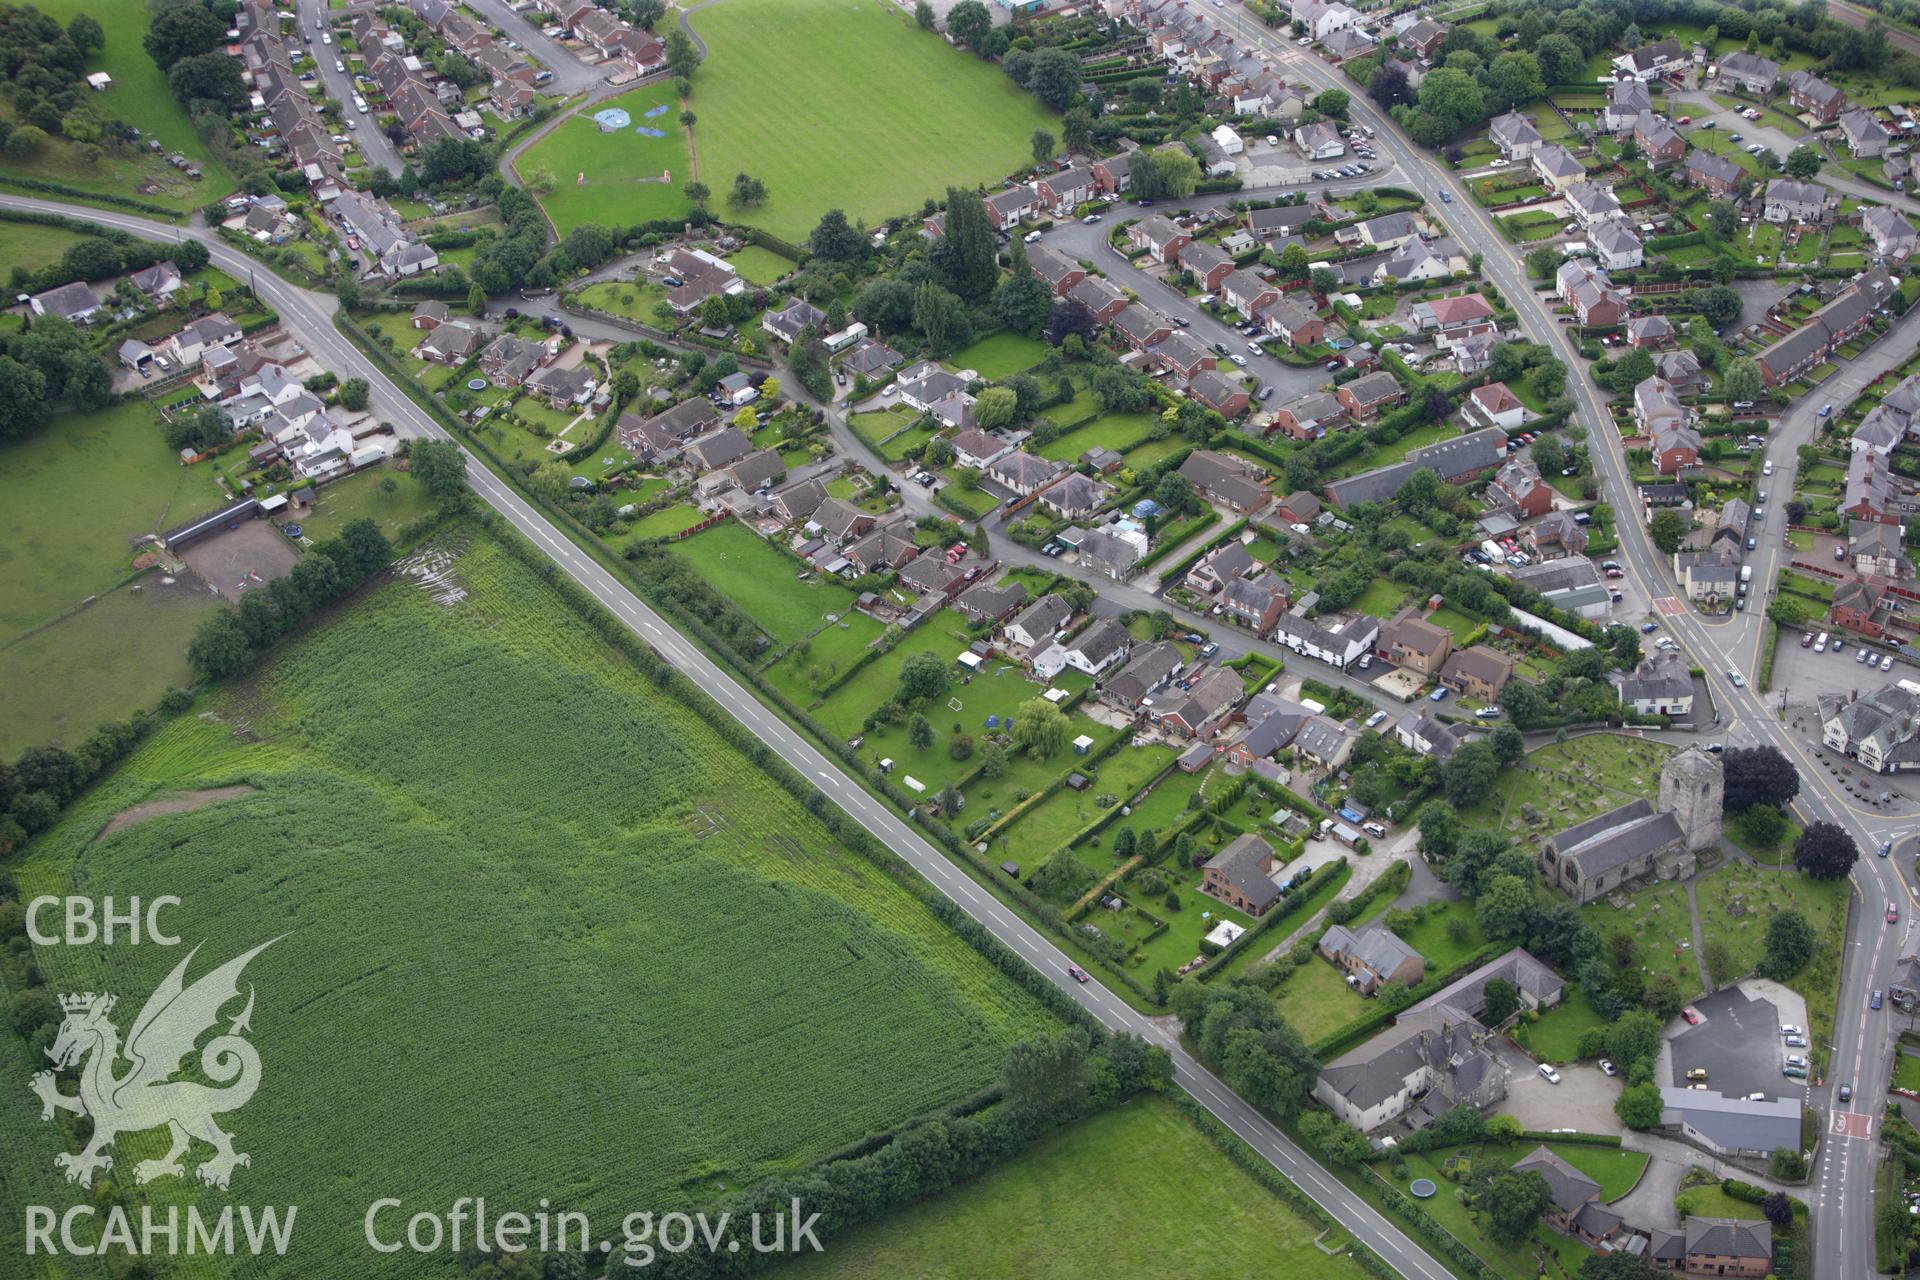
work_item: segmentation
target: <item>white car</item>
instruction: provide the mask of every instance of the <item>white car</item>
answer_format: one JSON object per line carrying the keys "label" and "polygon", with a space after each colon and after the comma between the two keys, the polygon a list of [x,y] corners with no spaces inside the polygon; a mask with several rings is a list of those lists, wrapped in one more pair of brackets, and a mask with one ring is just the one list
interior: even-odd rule
{"label": "white car", "polygon": [[1727,672],[1728,677],[1736,687],[1745,687],[1746,682],[1741,674],[1736,670],[1730,668]]}
{"label": "white car", "polygon": [[1558,1085],[1561,1081],[1561,1076],[1551,1065],[1543,1063],[1538,1065],[1538,1073],[1550,1084]]}
{"label": "white car", "polygon": [[1277,147],[1280,141],[1276,135],[1267,135],[1265,139],[1266,143],[1269,147]]}
{"label": "white car", "polygon": [[1030,244],[1039,241],[1042,237],[1042,232],[1039,230],[1035,230],[1028,233],[1024,238],[1024,242]]}
{"label": "white car", "polygon": [[1296,40],[1296,44],[1301,47],[1309,47],[1312,43],[1312,37],[1301,37]]}
{"label": "white car", "polygon": [[1490,162],[1490,167],[1495,168],[1509,167],[1510,161],[1505,158],[1496,158]]}
{"label": "white car", "polygon": [[1237,353],[1230,353],[1229,358],[1236,365],[1240,367],[1247,367],[1249,362],[1246,357]]}
{"label": "white car", "polygon": [[321,43],[329,47],[332,43],[332,37],[329,31],[321,33]]}
{"label": "white car", "polygon": [[1763,466],[1763,475],[1772,476],[1774,469],[1774,464],[1770,461],[1766,461]]}
{"label": "white car", "polygon": [[339,73],[344,74],[346,69],[343,60],[336,60],[336,71]]}

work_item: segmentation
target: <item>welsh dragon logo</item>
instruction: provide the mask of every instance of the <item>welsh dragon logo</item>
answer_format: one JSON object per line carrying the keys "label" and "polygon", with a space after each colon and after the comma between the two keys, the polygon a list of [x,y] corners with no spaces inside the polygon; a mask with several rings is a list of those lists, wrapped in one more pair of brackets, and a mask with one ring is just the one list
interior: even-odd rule
{"label": "welsh dragon logo", "polygon": [[[62,995],[64,1018],[48,1055],[59,1069],[81,1063],[78,1096],[58,1093],[54,1070],[35,1074],[30,1086],[43,1102],[42,1120],[52,1120],[56,1108],[88,1116],[95,1126],[90,1140],[79,1154],[62,1152],[54,1159],[69,1181],[89,1185],[96,1170],[111,1169],[114,1158],[106,1151],[118,1135],[167,1127],[172,1145],[162,1158],[139,1161],[134,1171],[138,1183],[185,1173],[181,1160],[195,1138],[214,1147],[214,1154],[194,1170],[201,1182],[225,1190],[236,1166],[252,1164],[249,1155],[235,1151],[231,1137],[213,1118],[246,1105],[260,1082],[259,1054],[242,1033],[249,1031],[254,998],[249,985],[246,1005],[225,1029],[199,1049],[199,1070],[213,1085],[171,1078],[183,1071],[202,1034],[216,1025],[222,1007],[239,996],[238,979],[246,964],[276,939],[252,949],[187,986],[183,977],[198,948],[189,953],[152,994],[133,1023],[123,1050],[110,1014],[117,1001],[112,994]],[[123,1061],[130,1065],[122,1074],[115,1074]]]}

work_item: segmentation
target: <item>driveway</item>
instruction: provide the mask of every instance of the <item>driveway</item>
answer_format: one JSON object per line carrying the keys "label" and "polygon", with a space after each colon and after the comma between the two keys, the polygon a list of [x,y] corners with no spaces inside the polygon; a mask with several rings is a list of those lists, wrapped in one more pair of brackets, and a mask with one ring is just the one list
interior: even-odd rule
{"label": "driveway", "polygon": [[1506,1099],[1497,1110],[1517,1117],[1526,1129],[1536,1131],[1570,1129],[1585,1133],[1609,1135],[1624,1131],[1614,1110],[1614,1104],[1623,1086],[1619,1077],[1607,1077],[1593,1065],[1579,1064],[1558,1068],[1562,1083],[1555,1085],[1540,1076],[1533,1060],[1509,1041],[1502,1039],[1490,1042],[1508,1074]]}
{"label": "driveway", "polygon": [[1783,1053],[1780,1012],[1770,1000],[1752,998],[1737,985],[1693,1002],[1693,1007],[1706,1019],[1699,1026],[1691,1026],[1673,1038],[1669,1084],[1684,1087],[1686,1071],[1704,1067],[1709,1089],[1727,1096],[1738,1097],[1757,1092],[1776,1098],[1801,1092],[1799,1082],[1781,1075]]}

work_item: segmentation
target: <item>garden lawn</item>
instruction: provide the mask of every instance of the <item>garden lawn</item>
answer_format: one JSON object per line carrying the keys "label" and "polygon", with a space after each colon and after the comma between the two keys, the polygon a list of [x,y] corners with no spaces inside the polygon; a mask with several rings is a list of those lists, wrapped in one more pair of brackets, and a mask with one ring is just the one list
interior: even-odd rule
{"label": "garden lawn", "polygon": [[[1440,1190],[1433,1198],[1419,1202],[1420,1207],[1507,1280],[1532,1280],[1541,1273],[1535,1261],[1536,1251],[1543,1250],[1558,1259],[1551,1269],[1556,1275],[1573,1275],[1590,1252],[1578,1241],[1552,1231],[1544,1222],[1536,1225],[1531,1235],[1514,1246],[1501,1246],[1483,1233],[1473,1213],[1454,1197],[1460,1188],[1441,1174],[1440,1165],[1447,1152],[1424,1154],[1410,1153],[1404,1156],[1408,1177],[1404,1181],[1394,1175],[1390,1165],[1380,1175],[1404,1193],[1411,1180],[1424,1177],[1433,1180]],[[1465,1150],[1476,1161],[1506,1165],[1530,1152],[1534,1144],[1517,1143],[1508,1149],[1482,1148]]]}
{"label": "garden lawn", "polygon": [[1759,1204],[1737,1199],[1729,1195],[1716,1182],[1682,1190],[1676,1195],[1675,1203],[1683,1217],[1690,1216],[1755,1220],[1762,1219],[1764,1215]]}
{"label": "garden lawn", "polygon": [[[552,179],[552,188],[538,200],[561,237],[580,225],[592,223],[617,228],[657,219],[679,219],[689,207],[681,188],[693,178],[684,131],[677,119],[682,109],[669,81],[650,85],[610,99],[563,121],[519,157],[514,168],[525,182],[541,172]],[[633,122],[622,130],[602,133],[592,112],[616,107],[627,111]],[[641,126],[662,130],[666,136],[655,139],[635,132]],[[665,113],[648,119],[645,112],[661,104],[669,107]],[[708,179],[709,187],[724,188],[733,170],[723,182]],[[663,171],[671,175],[668,182],[659,181]]]}
{"label": "garden lawn", "polygon": [[884,631],[884,625],[867,614],[848,611],[840,620],[795,645],[778,661],[763,669],[766,677],[799,705],[805,707],[815,699],[818,688],[852,665]]}
{"label": "garden lawn", "polygon": [[[1144,1097],[1043,1139],[1021,1156],[947,1192],[857,1229],[778,1272],[784,1279],[888,1280],[905,1275],[930,1280],[1019,1275],[1034,1280],[1061,1280],[1089,1276],[1161,1276],[1170,1280],[1219,1275],[1307,1275],[1335,1280],[1362,1280],[1362,1269],[1342,1255],[1326,1256],[1311,1243],[1318,1230],[1222,1154],[1165,1099]],[[1125,1205],[1125,1230],[1116,1229],[1116,1205]]]}
{"label": "garden lawn", "polygon": [[822,5],[815,0],[760,0],[701,8],[688,21],[710,51],[695,79],[692,99],[701,176],[719,197],[739,171],[764,181],[769,199],[756,209],[727,211],[727,215],[799,245],[827,209],[837,207],[870,225],[918,209],[927,198],[943,198],[947,188],[993,184],[1030,161],[1030,134],[1041,126],[1058,135],[1059,120],[999,70],[915,27],[909,16],[876,4]]}
{"label": "garden lawn", "polygon": [[1032,367],[1045,357],[1050,349],[1043,341],[1004,331],[980,339],[953,355],[946,363],[957,369],[973,369],[985,380],[999,380]]}
{"label": "garden lawn", "polygon": [[1359,612],[1383,619],[1391,616],[1405,604],[1407,596],[1405,589],[1383,576],[1376,576],[1365,591],[1354,603],[1353,608]]}
{"label": "garden lawn", "polygon": [[583,305],[638,321],[648,325],[656,325],[660,322],[653,312],[654,305],[666,299],[666,291],[660,285],[638,281],[616,281],[591,285],[579,291],[579,300]]}
{"label": "garden lawn", "polygon": [[706,581],[735,603],[780,645],[789,644],[826,625],[826,614],[843,615],[851,611],[855,595],[838,580],[811,573],[801,578],[802,568],[740,522],[727,520],[673,545],[673,552],[691,562]]}
{"label": "garden lawn", "polygon": [[[317,542],[335,537],[348,522],[363,517],[372,519],[391,540],[402,527],[433,512],[435,503],[417,479],[388,465],[366,470],[318,489],[314,509],[299,521],[304,536]],[[392,480],[395,490],[390,494],[383,492],[382,485],[385,480]]]}
{"label": "garden lawn", "polygon": [[[1173,760],[1176,754],[1170,746],[1120,746],[1089,769],[1085,760],[1067,753],[1054,758],[1050,779],[1074,770],[1085,773],[1091,783],[1083,792],[1064,787],[1022,816],[996,838],[995,851],[1005,848],[1016,861],[1036,866],[1111,808],[1097,803],[1102,796],[1111,796],[1114,805],[1125,803]],[[1131,817],[1111,825],[1100,837],[1098,846],[1089,839],[1074,852],[1097,874],[1103,874],[1115,865],[1111,850],[1111,832],[1121,825],[1133,825],[1138,835],[1147,828]],[[1072,737],[1083,733],[1095,738],[1095,752],[1114,738],[1116,730],[1095,725],[1084,716],[1072,720]],[[1012,795],[1003,778],[999,786],[1004,798]],[[984,791],[993,789],[984,779],[979,785]],[[1012,806],[1008,803],[996,806],[1004,810]]]}
{"label": "garden lawn", "polygon": [[890,463],[901,461],[912,451],[922,446],[936,434],[939,428],[929,418],[923,425],[915,426],[922,418],[900,405],[885,410],[848,414],[848,423],[859,437]]}
{"label": "garden lawn", "polygon": [[896,691],[900,667],[909,655],[924,651],[936,652],[951,665],[950,673],[956,683],[963,672],[956,660],[972,641],[965,616],[949,607],[926,621],[854,678],[837,688],[813,715],[832,732],[846,739],[861,733],[865,718]]}
{"label": "garden lawn", "polygon": [[[142,0],[45,0],[34,7],[65,25],[80,13],[90,14],[106,33],[106,45],[87,62],[86,72],[107,71],[114,83],[104,94],[94,94],[82,85],[80,95],[104,119],[118,118],[142,129],[144,139],[158,139],[167,151],[183,153],[203,170],[203,180],[193,182],[159,156],[129,147],[122,156],[110,156],[92,166],[79,156],[77,145],[53,136],[32,157],[0,159],[0,170],[188,211],[225,196],[235,188],[235,182],[199,138],[185,110],[169,90],[166,78],[141,44],[149,25],[149,6]],[[150,179],[164,185],[159,192],[141,192],[137,187]]]}
{"label": "garden lawn", "polygon": [[1516,1038],[1537,1057],[1545,1061],[1564,1064],[1577,1060],[1579,1040],[1586,1030],[1605,1025],[1607,1020],[1600,1015],[1578,984],[1571,984],[1564,993],[1560,1003],[1533,1022],[1521,1021]]}
{"label": "garden lawn", "polygon": [[[703,516],[699,509],[691,505],[682,503],[663,508],[635,521],[628,536],[628,540],[670,537],[700,523]],[[625,540],[612,537],[608,543],[617,546]]]}
{"label": "garden lawn", "polygon": [[[1277,991],[1279,1008],[1287,1020],[1308,1043],[1312,1044],[1367,1013],[1370,1007],[1368,1002],[1347,985],[1344,974],[1329,962],[1316,955],[1296,968]],[[1262,944],[1269,949],[1279,938],[1270,938]]]}
{"label": "garden lawn", "polygon": [[61,414],[27,438],[0,445],[0,645],[98,592],[105,591],[130,573],[138,539],[218,509],[223,501],[206,466],[185,468],[165,443],[158,418],[144,401],[130,401],[90,414]]}
{"label": "garden lawn", "polygon": [[1911,1092],[1920,1093],[1920,1057],[1916,1057],[1902,1050],[1897,1054],[1892,1079],[1893,1086]]}
{"label": "garden lawn", "polygon": [[749,245],[728,255],[727,260],[742,278],[753,284],[765,286],[771,285],[795,269],[795,263],[773,251],[756,245]]}
{"label": "garden lawn", "polygon": [[[862,753],[869,760],[893,759],[898,775],[911,775],[932,793],[959,782],[979,767],[990,717],[1002,724],[1024,701],[1041,696],[1050,687],[1085,688],[1091,681],[1077,672],[1073,681],[1059,680],[1052,685],[1027,679],[1020,668],[996,659],[964,686],[957,681],[964,672],[956,666],[956,679],[947,695],[962,704],[957,712],[944,699],[922,711],[934,732],[934,743],[924,750],[911,747],[907,737],[907,720],[866,733]],[[1045,761],[1008,746],[1008,766],[1000,779],[979,778],[963,790],[968,803],[963,819],[970,822],[991,809],[1008,810],[1016,793],[1038,791],[1073,767],[1078,760],[1067,747]],[[1083,734],[1095,738],[1096,748],[1112,740],[1116,733],[1077,713],[1069,713],[1068,741]],[[964,761],[954,760],[949,749],[955,726],[976,740],[974,754]]]}
{"label": "garden lawn", "polygon": [[[1147,441],[1157,420],[1153,415],[1145,413],[1129,414],[1114,413],[1104,415],[1085,425],[1061,435],[1038,449],[1039,456],[1056,461],[1073,461],[1094,448],[1106,448],[1123,454]],[[1048,411],[1048,416],[1059,414],[1060,408]]]}
{"label": "garden lawn", "polygon": [[[1473,904],[1463,900],[1456,899],[1425,905],[1420,921],[1398,932],[1403,940],[1427,959],[1429,975],[1442,975],[1457,967],[1476,951],[1484,942],[1476,921]],[[1460,921],[1466,930],[1459,942],[1453,940],[1449,932],[1454,921]]]}
{"label": "garden lawn", "polygon": [[[611,1221],[636,1203],[698,1203],[771,1174],[793,1173],[872,1134],[971,1097],[997,1080],[1011,1044],[1059,1028],[1032,997],[943,925],[922,899],[843,844],[708,720],[618,653],[541,576],[476,527],[441,534],[462,599],[437,598],[406,577],[375,587],[319,629],[280,647],[244,685],[214,692],[164,726],[9,865],[25,895],[68,894],[98,882],[148,898],[190,885],[176,922],[201,949],[192,976],[278,938],[246,968],[263,1083],[239,1132],[252,1161],[234,1176],[234,1193],[303,1209],[283,1266],[317,1280],[364,1276],[364,1207],[399,1184],[426,1203],[447,1204],[476,1184],[525,1205],[564,1186],[569,1207]],[[153,991],[182,957],[176,949],[46,947],[33,957],[55,990]],[[8,1111],[1,1218],[21,1222],[19,1168],[46,1168],[74,1139],[64,1124],[15,1125]],[[253,793],[100,834],[107,819],[160,793],[244,782]],[[208,1201],[193,1180],[175,1177],[141,1189],[156,1212]],[[157,1155],[165,1136],[122,1136],[118,1162]],[[556,1027],[580,1028],[571,1052],[554,1052]]]}

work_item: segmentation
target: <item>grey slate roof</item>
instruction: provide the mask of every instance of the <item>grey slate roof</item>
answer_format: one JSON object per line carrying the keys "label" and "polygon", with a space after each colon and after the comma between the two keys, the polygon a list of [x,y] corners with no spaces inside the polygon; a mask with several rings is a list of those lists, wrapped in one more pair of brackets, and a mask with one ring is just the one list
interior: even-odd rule
{"label": "grey slate roof", "polygon": [[1643,797],[1555,834],[1547,844],[1563,859],[1571,860],[1584,878],[1591,878],[1682,839],[1681,828],[1671,812],[1654,813],[1652,803]]}
{"label": "grey slate roof", "polygon": [[1564,981],[1546,965],[1521,948],[1515,948],[1459,979],[1415,1005],[1415,1009],[1445,1006],[1478,1016],[1485,1009],[1485,986],[1496,978],[1506,981],[1543,1006],[1556,1002],[1564,988]]}
{"label": "grey slate roof", "polygon": [[1771,1225],[1763,1220],[1745,1220],[1689,1217],[1685,1225],[1686,1254],[1705,1254],[1749,1258],[1771,1258]]}
{"label": "grey slate roof", "polygon": [[1769,1152],[1778,1147],[1800,1148],[1802,1104],[1798,1098],[1763,1099],[1731,1098],[1714,1091],[1661,1086],[1664,1111],[1683,1119],[1687,1125],[1727,1150],[1751,1149]]}
{"label": "grey slate roof", "polygon": [[1246,833],[1236,838],[1205,864],[1206,868],[1216,870],[1260,912],[1280,897],[1279,889],[1272,879],[1260,869],[1260,859],[1272,856],[1272,847],[1256,836]]}
{"label": "grey slate roof", "polygon": [[1424,957],[1390,930],[1380,925],[1369,926],[1356,933],[1337,923],[1327,929],[1318,942],[1320,950],[1350,956],[1360,965],[1381,976],[1390,975],[1409,959],[1424,962]]}
{"label": "grey slate roof", "polygon": [[1514,1172],[1535,1172],[1542,1176],[1550,1188],[1554,1204],[1564,1213],[1572,1213],[1599,1195],[1600,1183],[1576,1169],[1560,1156],[1542,1145],[1514,1163]]}

